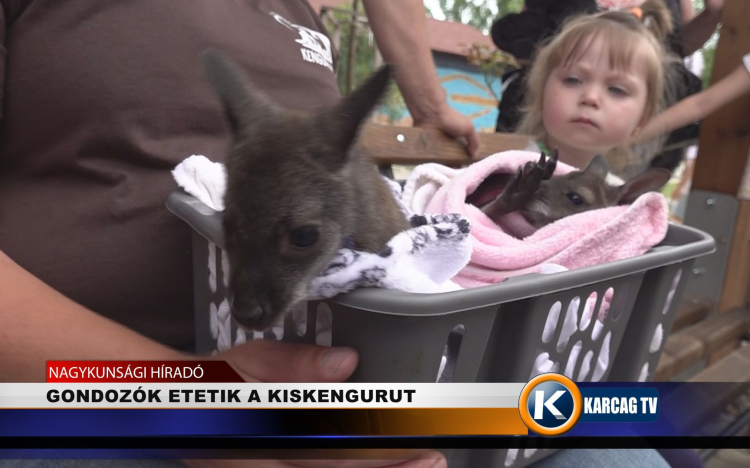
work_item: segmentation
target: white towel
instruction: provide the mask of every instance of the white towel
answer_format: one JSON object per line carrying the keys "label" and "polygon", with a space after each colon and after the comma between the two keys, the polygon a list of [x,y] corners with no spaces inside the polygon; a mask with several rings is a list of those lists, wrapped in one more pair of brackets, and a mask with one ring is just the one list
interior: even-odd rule
{"label": "white towel", "polygon": [[424,214],[428,204],[434,197],[436,193],[442,186],[446,185],[458,174],[464,169],[455,169],[436,163],[427,163],[416,166],[411,173],[406,181],[401,199],[402,204],[411,212],[415,214]]}
{"label": "white towel", "polygon": [[226,176],[223,164],[213,162],[201,155],[192,155],[179,164],[172,172],[174,178],[180,187],[190,194],[197,198],[206,205],[217,211],[224,211],[224,203],[223,199],[226,187]]}

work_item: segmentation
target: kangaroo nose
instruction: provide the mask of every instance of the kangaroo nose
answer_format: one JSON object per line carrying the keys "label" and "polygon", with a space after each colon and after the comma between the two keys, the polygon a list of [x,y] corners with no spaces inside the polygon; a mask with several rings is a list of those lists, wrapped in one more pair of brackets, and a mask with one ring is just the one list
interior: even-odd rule
{"label": "kangaroo nose", "polygon": [[260,322],[265,312],[256,299],[245,299],[235,296],[231,298],[230,302],[232,314],[236,321],[245,327],[252,329]]}

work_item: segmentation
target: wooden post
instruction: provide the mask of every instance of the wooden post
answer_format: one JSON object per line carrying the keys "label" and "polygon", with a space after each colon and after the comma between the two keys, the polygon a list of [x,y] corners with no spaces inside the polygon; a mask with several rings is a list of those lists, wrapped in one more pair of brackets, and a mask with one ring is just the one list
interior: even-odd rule
{"label": "wooden post", "polygon": [[479,133],[479,149],[475,158],[470,158],[467,154],[464,146],[456,140],[433,128],[399,127],[368,123],[363,126],[358,143],[365,153],[371,156],[378,165],[404,164],[408,165],[435,162],[450,166],[465,166],[501,151],[516,150],[521,150],[528,146],[528,142],[531,137],[527,135],[496,133]]}
{"label": "wooden post", "polygon": [[[750,148],[750,120],[747,109],[750,105],[750,94],[746,94],[708,117],[702,122],[693,184],[693,188],[736,195],[739,190]],[[726,0],[723,14],[721,32],[715,58],[711,81],[714,83],[727,75],[742,63],[742,57],[750,51],[750,2],[746,0]]]}
{"label": "wooden post", "polygon": [[[691,190],[706,190],[735,196],[739,194],[750,150],[750,94],[746,94],[705,119],[701,125],[699,148]],[[724,281],[718,307],[719,312],[741,307],[747,307],[750,294],[750,200],[740,200],[738,214],[735,220]],[[712,73],[712,84],[724,77],[742,63],[742,57],[750,51],[750,0],[726,0],[723,13],[721,32]]]}
{"label": "wooden post", "polygon": [[739,210],[733,236],[721,297],[718,307],[719,312],[748,307],[748,297],[750,293],[750,200],[740,200]]}

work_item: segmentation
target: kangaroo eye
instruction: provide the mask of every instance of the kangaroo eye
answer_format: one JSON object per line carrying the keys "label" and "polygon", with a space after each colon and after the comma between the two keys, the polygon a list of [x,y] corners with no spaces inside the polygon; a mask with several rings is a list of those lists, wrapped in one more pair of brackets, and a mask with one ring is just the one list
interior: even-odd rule
{"label": "kangaroo eye", "polygon": [[573,205],[579,206],[583,204],[584,202],[582,197],[578,194],[574,192],[570,192],[566,194],[566,195]]}
{"label": "kangaroo eye", "polygon": [[292,230],[289,235],[289,241],[291,245],[300,248],[307,248],[312,246],[318,242],[319,234],[317,227],[313,226],[304,226]]}

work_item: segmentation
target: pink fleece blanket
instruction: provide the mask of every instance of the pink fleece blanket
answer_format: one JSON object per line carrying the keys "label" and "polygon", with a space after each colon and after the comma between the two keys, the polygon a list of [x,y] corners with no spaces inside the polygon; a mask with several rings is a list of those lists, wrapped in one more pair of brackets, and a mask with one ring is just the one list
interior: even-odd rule
{"label": "pink fleece blanket", "polygon": [[[488,175],[497,172],[513,173],[526,162],[538,160],[538,153],[523,151],[509,151],[494,155],[476,163],[463,170],[441,176],[430,182],[438,187],[424,206],[425,213],[461,213],[470,220],[473,249],[470,263],[454,278],[455,282],[466,288],[498,283],[511,276],[529,273],[538,273],[542,264],[558,264],[569,269],[586,267],[641,255],[664,238],[668,225],[666,201],[660,193],[652,192],[642,195],[633,204],[590,211],[567,217],[537,230],[528,224],[519,213],[510,213],[501,220],[500,225],[496,224],[478,208],[464,201]],[[554,175],[562,175],[575,169],[559,162]],[[416,189],[407,182],[405,193]]]}

